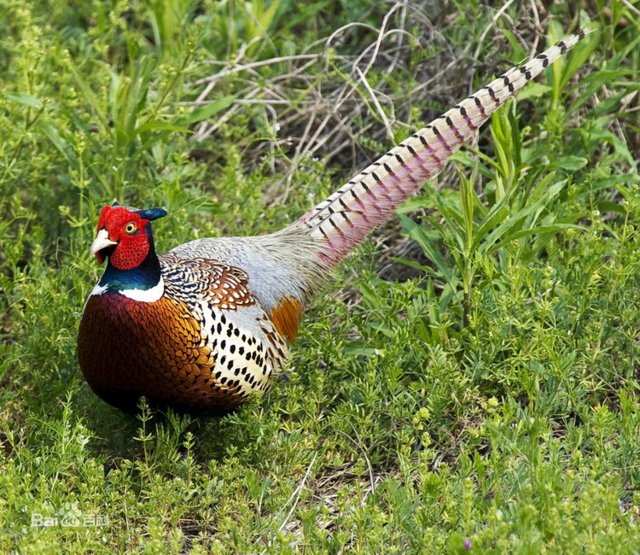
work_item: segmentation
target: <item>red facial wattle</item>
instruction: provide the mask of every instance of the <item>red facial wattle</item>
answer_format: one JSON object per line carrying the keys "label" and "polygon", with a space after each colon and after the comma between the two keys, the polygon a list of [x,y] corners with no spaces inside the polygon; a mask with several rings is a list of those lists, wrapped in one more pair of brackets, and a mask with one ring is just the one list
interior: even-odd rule
{"label": "red facial wattle", "polygon": [[[115,207],[105,206],[101,212],[98,225],[98,235],[102,230],[106,231],[108,241],[115,243],[113,250],[109,256],[112,265],[121,270],[127,270],[139,266],[145,259],[149,252],[150,247],[148,238],[144,229],[149,221],[140,217],[140,215],[123,207]],[[95,252],[95,255],[100,264],[104,261],[104,253],[102,249]],[[127,227],[133,228],[128,232]]]}
{"label": "red facial wattle", "polygon": [[145,259],[149,252],[150,246],[146,234],[143,229],[147,222],[145,219],[140,221],[145,223],[138,229],[138,234],[131,236],[123,236],[110,258],[111,263],[117,268],[121,270],[128,270],[139,266]]}

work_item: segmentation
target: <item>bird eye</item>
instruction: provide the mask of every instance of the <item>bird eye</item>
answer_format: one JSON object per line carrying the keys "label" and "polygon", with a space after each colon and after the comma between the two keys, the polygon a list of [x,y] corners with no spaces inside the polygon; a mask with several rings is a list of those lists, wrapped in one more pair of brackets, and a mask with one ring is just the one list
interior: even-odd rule
{"label": "bird eye", "polygon": [[125,228],[125,233],[129,234],[127,235],[132,235],[137,229],[135,222],[129,222]]}

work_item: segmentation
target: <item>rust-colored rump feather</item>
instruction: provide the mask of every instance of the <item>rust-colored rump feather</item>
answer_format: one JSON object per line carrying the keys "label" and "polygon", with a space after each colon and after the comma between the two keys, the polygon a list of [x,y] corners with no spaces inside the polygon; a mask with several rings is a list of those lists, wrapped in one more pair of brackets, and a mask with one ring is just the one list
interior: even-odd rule
{"label": "rust-colored rump feather", "polygon": [[281,336],[286,337],[289,342],[293,343],[297,334],[304,310],[302,304],[297,299],[286,296],[281,299],[276,307],[271,310],[270,317]]}

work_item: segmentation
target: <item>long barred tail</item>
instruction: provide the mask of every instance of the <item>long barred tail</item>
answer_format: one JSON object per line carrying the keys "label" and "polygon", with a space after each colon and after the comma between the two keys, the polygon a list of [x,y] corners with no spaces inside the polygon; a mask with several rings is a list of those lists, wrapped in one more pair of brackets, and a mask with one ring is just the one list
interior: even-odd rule
{"label": "long barred tail", "polygon": [[322,240],[322,247],[317,255],[330,266],[336,265],[376,227],[388,218],[401,203],[420,189],[424,182],[438,173],[454,152],[458,150],[497,109],[545,68],[565,53],[586,36],[587,30],[582,30],[576,35],[571,35],[523,65],[512,68],[490,84],[469,97],[397,146],[295,222],[290,227],[306,230],[308,234]]}

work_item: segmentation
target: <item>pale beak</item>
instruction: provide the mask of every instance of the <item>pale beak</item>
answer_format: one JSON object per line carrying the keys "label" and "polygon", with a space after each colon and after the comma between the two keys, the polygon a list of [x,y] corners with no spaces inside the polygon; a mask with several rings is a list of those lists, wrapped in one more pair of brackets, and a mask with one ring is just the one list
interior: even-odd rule
{"label": "pale beak", "polygon": [[103,228],[98,233],[90,248],[90,255],[93,256],[95,255],[100,263],[104,262],[103,261],[103,257],[98,254],[103,249],[116,245],[118,242],[110,240],[107,230]]}

